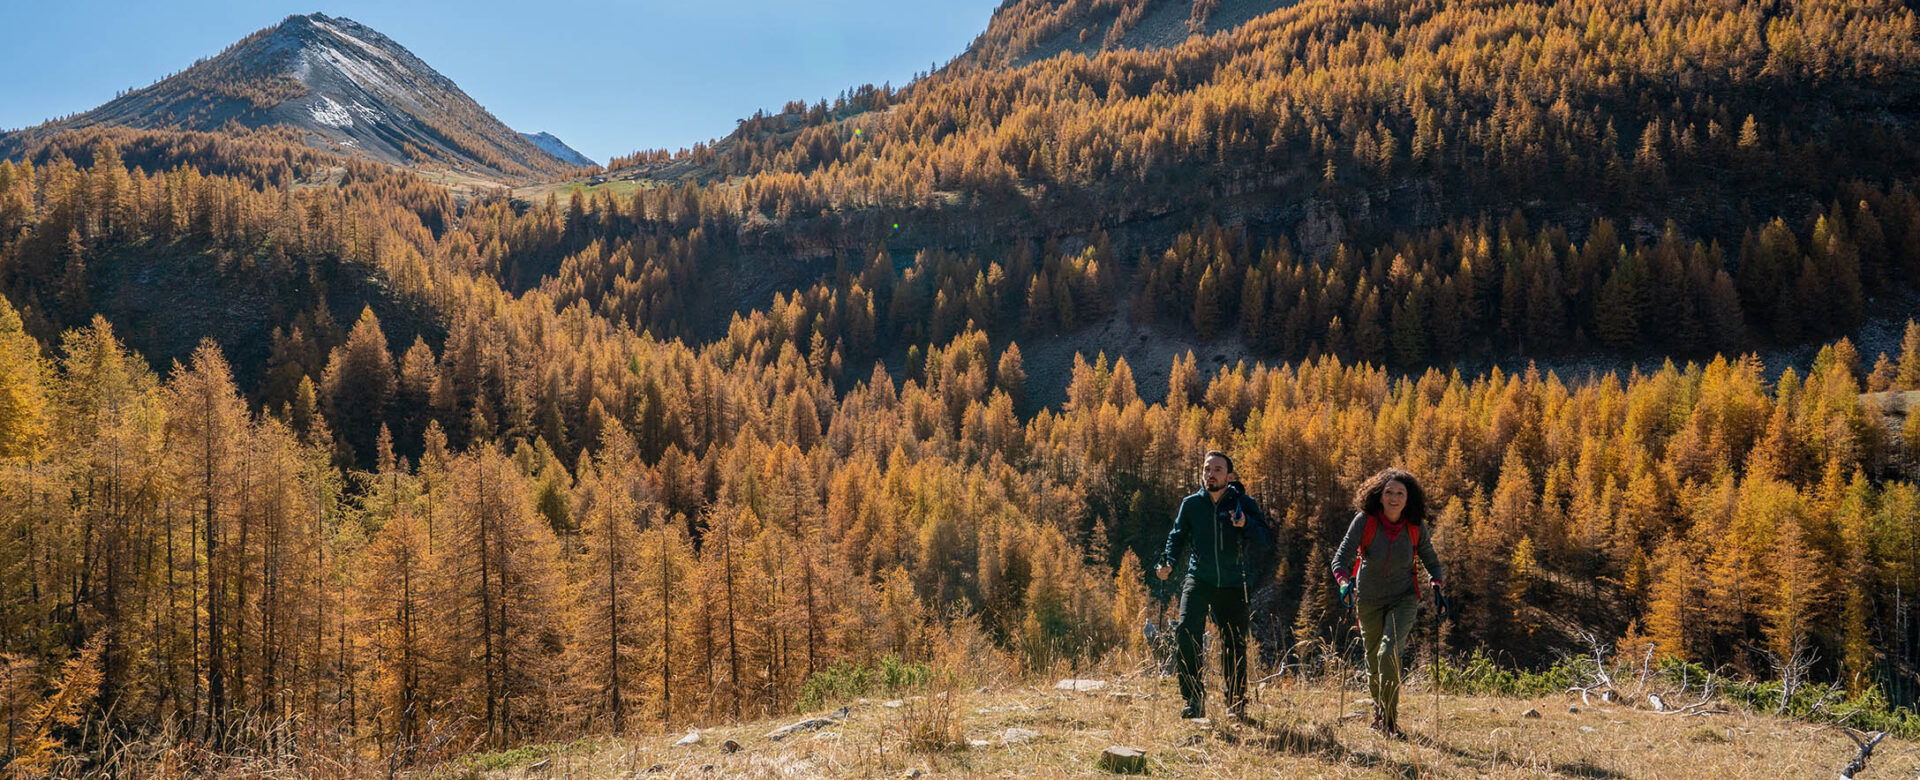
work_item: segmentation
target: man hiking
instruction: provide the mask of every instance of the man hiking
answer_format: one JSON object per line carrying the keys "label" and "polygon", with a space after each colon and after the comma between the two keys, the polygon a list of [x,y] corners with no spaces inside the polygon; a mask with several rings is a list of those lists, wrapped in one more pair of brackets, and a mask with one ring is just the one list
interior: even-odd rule
{"label": "man hiking", "polygon": [[1250,624],[1248,602],[1250,561],[1274,545],[1273,535],[1256,503],[1244,493],[1228,455],[1216,450],[1205,453],[1202,466],[1203,489],[1182,501],[1155,571],[1165,581],[1184,554],[1185,570],[1176,635],[1178,680],[1184,703],[1182,718],[1204,718],[1205,696],[1199,653],[1207,616],[1210,610],[1220,635],[1225,704],[1230,716],[1245,721],[1247,674],[1246,649]]}

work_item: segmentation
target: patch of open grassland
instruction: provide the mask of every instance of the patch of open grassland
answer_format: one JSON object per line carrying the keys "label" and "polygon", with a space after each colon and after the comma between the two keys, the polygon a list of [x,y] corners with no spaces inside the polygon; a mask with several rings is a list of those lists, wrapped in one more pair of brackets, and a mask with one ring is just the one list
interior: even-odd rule
{"label": "patch of open grassland", "polygon": [[[1104,689],[1084,692],[1056,690],[1052,681],[924,690],[892,700],[865,698],[829,703],[821,711],[703,730],[698,745],[675,746],[685,732],[647,733],[577,743],[516,762],[475,755],[436,773],[487,778],[772,777],[898,777],[908,775],[966,777],[1081,777],[1107,775],[1096,764],[1101,751],[1114,744],[1144,750],[1151,776],[1207,778],[1275,777],[1398,778],[1443,777],[1537,778],[1782,777],[1836,776],[1857,751],[1854,741],[1834,727],[1741,712],[1691,716],[1609,704],[1585,705],[1574,695],[1521,698],[1436,695],[1423,677],[1411,679],[1401,707],[1405,741],[1385,737],[1369,729],[1363,688],[1283,678],[1258,690],[1249,725],[1181,720],[1174,679],[1134,671],[1107,677]],[[1913,777],[1920,769],[1913,743],[1889,738],[1879,745],[1863,777]],[[772,739],[768,732],[790,723],[832,715],[843,705],[847,712],[829,725]],[[727,753],[729,739],[741,748]],[[1216,698],[1211,711],[1224,714]]]}

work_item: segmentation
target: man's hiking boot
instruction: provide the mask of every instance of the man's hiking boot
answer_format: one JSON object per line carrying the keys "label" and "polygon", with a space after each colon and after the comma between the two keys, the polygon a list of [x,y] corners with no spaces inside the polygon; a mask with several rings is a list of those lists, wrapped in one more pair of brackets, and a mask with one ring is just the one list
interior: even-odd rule
{"label": "man's hiking boot", "polygon": [[1373,715],[1372,720],[1369,727],[1374,731],[1385,732],[1386,722],[1382,712],[1378,705],[1374,705],[1372,709]]}
{"label": "man's hiking boot", "polygon": [[1204,717],[1204,709],[1203,705],[1197,702],[1190,702],[1185,705],[1181,711],[1181,719],[1195,719]]}
{"label": "man's hiking boot", "polygon": [[1391,721],[1386,721],[1381,730],[1384,735],[1390,738],[1398,740],[1404,740],[1408,737],[1404,732],[1400,730],[1395,722]]}

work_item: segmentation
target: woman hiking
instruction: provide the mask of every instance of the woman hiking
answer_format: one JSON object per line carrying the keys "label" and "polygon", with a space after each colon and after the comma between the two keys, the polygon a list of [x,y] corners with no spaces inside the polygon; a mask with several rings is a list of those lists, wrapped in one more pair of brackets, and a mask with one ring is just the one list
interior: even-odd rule
{"label": "woman hiking", "polygon": [[1421,596],[1414,563],[1416,552],[1437,592],[1442,578],[1441,564],[1423,525],[1429,515],[1424,492],[1412,474],[1397,468],[1387,468],[1361,484],[1354,497],[1355,514],[1331,564],[1343,601],[1356,609],[1367,660],[1369,689],[1374,702],[1373,728],[1395,738],[1404,738],[1397,724],[1397,707],[1402,676],[1401,657],[1417,615]]}

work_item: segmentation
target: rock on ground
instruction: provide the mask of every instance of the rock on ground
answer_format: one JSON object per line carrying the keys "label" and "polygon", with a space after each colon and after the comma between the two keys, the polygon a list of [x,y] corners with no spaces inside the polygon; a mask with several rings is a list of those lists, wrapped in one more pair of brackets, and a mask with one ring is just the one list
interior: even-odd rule
{"label": "rock on ground", "polygon": [[1133,774],[1145,773],[1147,767],[1146,754],[1139,749],[1125,746],[1111,746],[1102,752],[1098,762],[1101,769],[1114,773]]}

